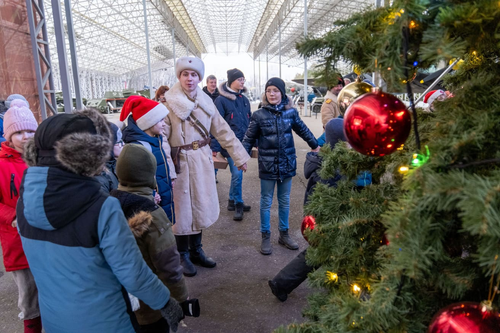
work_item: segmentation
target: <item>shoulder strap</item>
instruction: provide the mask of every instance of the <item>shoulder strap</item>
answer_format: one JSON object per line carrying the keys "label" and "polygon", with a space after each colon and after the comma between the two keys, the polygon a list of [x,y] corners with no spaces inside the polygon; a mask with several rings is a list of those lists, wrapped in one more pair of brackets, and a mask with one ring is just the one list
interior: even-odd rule
{"label": "shoulder strap", "polygon": [[209,133],[207,130],[199,120],[191,113],[187,118],[187,119],[190,123],[200,134],[203,138],[203,139],[207,139],[209,137]]}

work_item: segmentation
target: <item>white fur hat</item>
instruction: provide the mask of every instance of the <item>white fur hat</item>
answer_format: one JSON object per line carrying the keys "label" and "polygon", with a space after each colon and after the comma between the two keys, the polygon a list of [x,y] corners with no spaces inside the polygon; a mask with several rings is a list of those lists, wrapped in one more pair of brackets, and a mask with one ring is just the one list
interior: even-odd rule
{"label": "white fur hat", "polygon": [[192,70],[197,72],[200,78],[200,81],[203,80],[204,74],[204,64],[202,60],[200,58],[196,57],[182,57],[178,59],[177,60],[175,66],[176,74],[177,78],[179,78],[183,70]]}

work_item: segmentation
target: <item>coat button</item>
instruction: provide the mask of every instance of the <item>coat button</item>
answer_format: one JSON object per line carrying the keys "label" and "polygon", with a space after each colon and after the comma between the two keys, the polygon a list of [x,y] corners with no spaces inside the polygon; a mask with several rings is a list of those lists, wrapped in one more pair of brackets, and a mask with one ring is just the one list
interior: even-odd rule
{"label": "coat button", "polygon": [[187,193],[187,190],[184,190],[184,193]]}
{"label": "coat button", "polygon": [[166,229],[162,228],[159,230],[163,233],[165,230]]}

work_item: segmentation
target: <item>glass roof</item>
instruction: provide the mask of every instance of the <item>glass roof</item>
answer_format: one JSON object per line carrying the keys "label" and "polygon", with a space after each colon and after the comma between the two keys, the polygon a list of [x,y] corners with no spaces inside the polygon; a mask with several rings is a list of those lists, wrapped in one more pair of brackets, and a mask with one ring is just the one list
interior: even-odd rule
{"label": "glass roof", "polygon": [[[284,65],[297,66],[304,63],[295,50],[295,44],[304,36],[304,0],[146,0],[151,61],[153,70],[158,71],[172,68],[174,55],[172,32],[175,31],[175,57],[190,55],[200,56],[204,53],[249,53],[255,60],[260,56],[261,61],[267,57],[271,62],[278,62],[278,55],[281,49],[281,60]],[[113,82],[120,82],[116,77],[126,80],[147,73],[147,53],[142,0],[71,0],[79,71],[92,73],[115,78]],[[318,37],[333,28],[333,21],[346,17],[373,4],[373,0],[308,0],[308,34]],[[51,0],[44,0],[52,61],[57,73],[57,56],[51,6]],[[279,41],[279,26],[281,30],[281,48]],[[66,40],[67,55],[70,47]],[[64,1],[60,2],[64,13]]]}

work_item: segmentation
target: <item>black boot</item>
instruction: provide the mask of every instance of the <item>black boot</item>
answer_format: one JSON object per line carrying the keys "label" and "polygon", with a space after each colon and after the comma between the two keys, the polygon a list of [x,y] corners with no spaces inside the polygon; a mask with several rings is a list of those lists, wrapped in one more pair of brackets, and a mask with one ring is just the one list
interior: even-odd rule
{"label": "black boot", "polygon": [[262,239],[261,248],[260,252],[264,255],[268,255],[272,254],[272,248],[270,240],[270,233],[262,232]]}
{"label": "black boot", "polygon": [[211,258],[206,256],[202,248],[201,240],[202,238],[202,233],[200,232],[199,234],[191,235],[189,237],[189,244],[190,250],[189,248],[191,262],[200,266],[208,268],[212,268],[216,266],[216,262]]}
{"label": "black boot", "polygon": [[180,263],[183,268],[183,272],[184,276],[189,277],[195,276],[197,273],[196,267],[193,264],[190,259],[189,250],[189,236],[185,235],[180,236],[175,236],[177,245],[177,248],[180,255]]}
{"label": "black boot", "polygon": [[[235,205],[234,200],[228,200],[228,205],[227,207],[228,211],[235,211]],[[251,210],[251,206],[247,205],[243,205],[243,211],[246,212],[250,211]]]}
{"label": "black boot", "polygon": [[289,236],[288,230],[284,230],[286,231],[279,231],[280,234],[278,242],[282,245],[289,249],[294,250],[300,249],[298,243]]}
{"label": "black boot", "polygon": [[238,221],[244,220],[243,219],[244,212],[243,209],[243,203],[237,203],[235,206],[235,211],[234,215],[233,220]]}

